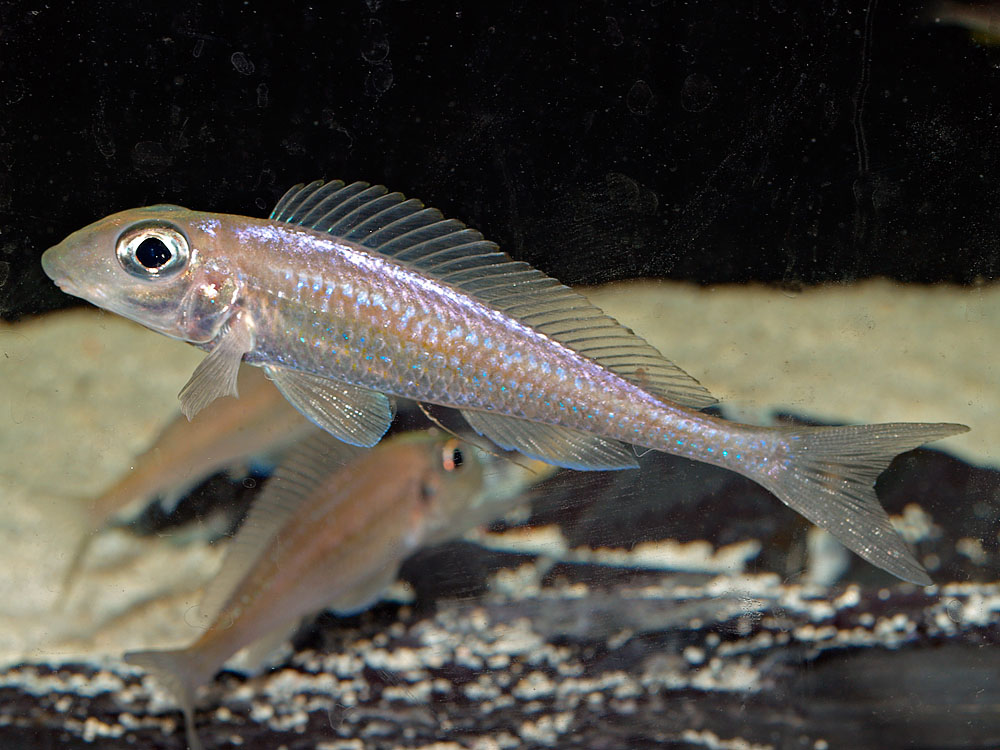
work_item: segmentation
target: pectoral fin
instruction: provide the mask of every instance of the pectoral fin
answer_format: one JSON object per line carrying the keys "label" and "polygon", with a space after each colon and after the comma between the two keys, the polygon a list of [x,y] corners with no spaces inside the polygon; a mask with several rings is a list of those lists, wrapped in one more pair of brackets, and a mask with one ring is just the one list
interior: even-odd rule
{"label": "pectoral fin", "polygon": [[266,371],[284,397],[301,413],[319,427],[345,442],[359,447],[371,447],[378,443],[389,427],[394,416],[394,404],[385,394],[351,385],[343,382],[315,376],[295,370],[267,366]]}
{"label": "pectoral fin", "polygon": [[252,332],[248,320],[240,313],[228,322],[220,334],[217,342],[206,358],[201,361],[188,381],[178,394],[183,414],[190,420],[202,409],[219,397],[231,395],[238,396],[237,379],[240,364],[244,355],[252,350],[254,345]]}

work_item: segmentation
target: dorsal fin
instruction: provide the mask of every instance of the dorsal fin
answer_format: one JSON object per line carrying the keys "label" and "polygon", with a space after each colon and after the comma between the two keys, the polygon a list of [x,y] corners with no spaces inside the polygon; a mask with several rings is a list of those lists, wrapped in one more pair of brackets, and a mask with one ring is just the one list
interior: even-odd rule
{"label": "dorsal fin", "polygon": [[288,457],[276,470],[254,502],[235,536],[228,544],[220,570],[207,587],[198,609],[198,616],[205,627],[212,625],[262,553],[267,552],[273,538],[313,495],[317,488],[337,470],[351,463],[367,453],[367,449],[350,445],[324,431],[316,429],[291,449]]}
{"label": "dorsal fin", "polygon": [[456,219],[445,219],[441,212],[380,186],[358,181],[347,185],[340,181],[295,186],[285,193],[270,218],[328,233],[382,255],[462,291],[589,358],[653,394],[692,408],[703,408],[717,401],[693,378],[662,356],[656,349],[568,287],[523,262],[512,260],[497,245]]}

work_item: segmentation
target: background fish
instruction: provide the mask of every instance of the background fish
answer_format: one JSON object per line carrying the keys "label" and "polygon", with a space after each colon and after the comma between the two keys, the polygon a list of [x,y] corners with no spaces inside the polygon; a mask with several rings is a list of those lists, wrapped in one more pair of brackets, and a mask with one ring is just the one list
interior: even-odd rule
{"label": "background fish", "polygon": [[397,576],[399,564],[424,542],[454,528],[453,521],[483,489],[483,468],[475,450],[466,450],[457,440],[433,431],[395,436],[372,451],[352,447],[326,436],[306,440],[268,482],[227,551],[222,568],[205,593],[199,614],[206,631],[188,648],[170,651],[144,651],[125,654],[126,661],[154,672],[177,697],[184,712],[190,747],[201,748],[193,724],[194,689],[208,681],[228,658],[249,643],[283,637],[299,618],[328,607],[344,615],[368,607]]}
{"label": "background fish", "polygon": [[971,33],[973,40],[981,44],[990,45],[1000,44],[1000,9],[996,2],[976,3],[967,3],[945,0],[933,6],[925,13],[929,22],[965,28]]}
{"label": "background fish", "polygon": [[165,205],[116,213],[69,236],[41,258],[46,273],[65,291],[209,351],[179,396],[189,417],[219,396],[233,393],[240,361],[264,367],[292,404],[323,429],[351,444],[369,446],[379,441],[393,419],[392,395],[458,408],[472,427],[501,446],[559,466],[578,469],[619,469],[636,467],[632,444],[722,466],[752,478],[869,561],[906,580],[928,585],[929,577],[891,525],[873,491],[874,480],[897,453],[968,429],[956,424],[891,424],[856,427],[768,429],[728,422],[698,412],[715,400],[693,379],[642,340],[574,292],[526,264],[513,261],[473,229],[380,186],[336,181],[295,187],[285,195],[267,220],[200,212]]}
{"label": "background fish", "polygon": [[114,517],[133,504],[145,504],[159,496],[169,503],[212,474],[282,450],[312,429],[310,423],[291,407],[258,368],[242,368],[239,378],[241,399],[221,399],[210,405],[193,421],[179,417],[170,423],[147,450],[137,457],[131,470],[103,494],[87,504],[87,527],[67,569],[63,584],[64,590],[70,587],[96,534]]}

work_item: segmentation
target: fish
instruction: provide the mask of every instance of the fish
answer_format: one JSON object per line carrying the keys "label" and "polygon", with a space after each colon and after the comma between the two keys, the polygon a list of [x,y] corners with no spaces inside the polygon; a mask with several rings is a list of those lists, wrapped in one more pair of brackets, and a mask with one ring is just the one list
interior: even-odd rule
{"label": "fish", "polygon": [[133,651],[124,655],[126,662],[152,672],[177,699],[183,712],[189,747],[201,748],[194,721],[195,694],[235,652],[258,641],[270,645],[286,636],[301,618],[327,608],[343,616],[368,608],[396,578],[401,562],[426,542],[452,532],[455,515],[463,515],[475,496],[484,491],[484,466],[476,450],[464,447],[457,438],[433,430],[404,433],[388,439],[372,450],[351,446],[323,433],[302,442],[265,485],[227,549],[219,572],[206,589],[197,616],[205,629],[193,643],[182,649]]}
{"label": "fish", "polygon": [[869,562],[906,581],[929,586],[931,578],[893,526],[875,494],[874,481],[897,454],[969,429],[953,423],[896,423],[834,427],[761,427],[728,421],[701,411],[717,402],[701,384],[640,337],[573,290],[526,263],[512,259],[474,228],[384,186],[337,180],[296,185],[283,196],[267,219],[196,211],[168,204],[117,212],[75,232],[42,255],[43,270],[64,291],[208,352],[178,396],[188,417],[218,397],[236,394],[235,375],[241,362],[263,368],[286,398],[315,424],[349,444],[374,446],[392,423],[396,396],[457,409],[475,432],[499,446],[560,467],[579,470],[635,469],[637,450],[656,450],[727,468],[753,480]]}
{"label": "fish", "polygon": [[311,423],[289,404],[259,368],[241,368],[239,380],[242,397],[238,400],[224,399],[211,403],[193,422],[180,415],[168,424],[148,449],[134,459],[132,468],[101,495],[85,504],[85,531],[67,567],[62,586],[64,594],[69,591],[79,572],[92,542],[111,519],[137,504],[145,505],[158,496],[167,504],[174,502],[202,480],[216,472],[258,459],[276,455],[314,428]]}
{"label": "fish", "polygon": [[995,3],[964,3],[946,0],[932,6],[926,14],[928,22],[944,25],[961,27],[969,31],[973,40],[984,45],[1000,45],[1000,7]]}

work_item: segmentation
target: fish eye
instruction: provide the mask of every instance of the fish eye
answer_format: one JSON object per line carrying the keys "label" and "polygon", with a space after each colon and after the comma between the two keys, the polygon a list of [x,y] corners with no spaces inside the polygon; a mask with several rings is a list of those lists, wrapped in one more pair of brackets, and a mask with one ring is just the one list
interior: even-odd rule
{"label": "fish eye", "polygon": [[456,471],[464,465],[465,459],[461,450],[458,445],[458,440],[451,439],[444,445],[442,453],[442,464],[444,469],[449,472]]}
{"label": "fish eye", "polygon": [[146,279],[162,279],[174,276],[186,266],[190,255],[190,247],[186,236],[172,225],[160,223],[144,223],[125,230],[118,238],[116,252],[119,262],[126,271],[137,278]]}

